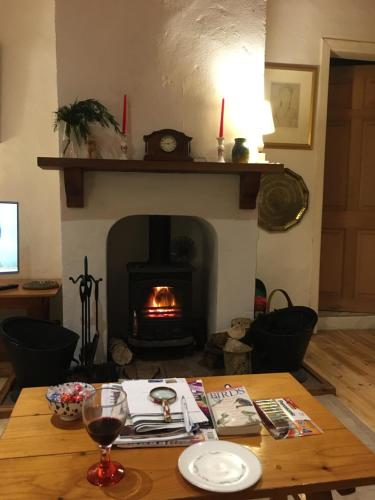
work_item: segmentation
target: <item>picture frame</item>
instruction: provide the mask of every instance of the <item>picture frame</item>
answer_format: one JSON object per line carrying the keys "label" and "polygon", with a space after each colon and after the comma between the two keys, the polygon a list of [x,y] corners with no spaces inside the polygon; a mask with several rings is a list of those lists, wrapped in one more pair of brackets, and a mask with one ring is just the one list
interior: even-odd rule
{"label": "picture frame", "polygon": [[270,100],[275,128],[275,133],[264,136],[264,146],[267,148],[312,149],[315,107],[318,66],[281,64],[275,63],[265,63],[265,100]]}

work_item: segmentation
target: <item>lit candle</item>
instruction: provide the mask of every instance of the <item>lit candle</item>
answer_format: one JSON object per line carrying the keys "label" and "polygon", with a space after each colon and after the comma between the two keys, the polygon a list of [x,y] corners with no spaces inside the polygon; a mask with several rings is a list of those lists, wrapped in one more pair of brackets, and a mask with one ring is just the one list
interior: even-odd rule
{"label": "lit candle", "polygon": [[223,138],[224,136],[223,122],[224,120],[224,105],[225,101],[224,98],[222,98],[221,111],[220,125],[219,130],[219,138]]}
{"label": "lit candle", "polygon": [[122,133],[125,134],[127,133],[127,95],[124,95],[123,113],[122,128]]}

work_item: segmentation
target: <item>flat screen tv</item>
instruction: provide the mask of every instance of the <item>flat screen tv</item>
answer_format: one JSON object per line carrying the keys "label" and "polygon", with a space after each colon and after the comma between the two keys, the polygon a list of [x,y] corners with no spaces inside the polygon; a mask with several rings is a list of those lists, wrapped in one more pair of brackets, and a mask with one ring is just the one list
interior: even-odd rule
{"label": "flat screen tv", "polygon": [[19,229],[18,202],[0,201],[0,274],[9,273],[15,273],[19,272]]}

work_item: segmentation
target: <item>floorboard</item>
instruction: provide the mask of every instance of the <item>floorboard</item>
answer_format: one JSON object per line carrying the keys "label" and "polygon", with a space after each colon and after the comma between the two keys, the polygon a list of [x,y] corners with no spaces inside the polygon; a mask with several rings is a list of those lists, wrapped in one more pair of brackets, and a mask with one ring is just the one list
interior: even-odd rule
{"label": "floorboard", "polygon": [[330,330],[317,332],[312,338],[303,362],[314,370],[335,386],[337,396],[375,433],[375,413],[374,409],[375,401],[375,330]]}

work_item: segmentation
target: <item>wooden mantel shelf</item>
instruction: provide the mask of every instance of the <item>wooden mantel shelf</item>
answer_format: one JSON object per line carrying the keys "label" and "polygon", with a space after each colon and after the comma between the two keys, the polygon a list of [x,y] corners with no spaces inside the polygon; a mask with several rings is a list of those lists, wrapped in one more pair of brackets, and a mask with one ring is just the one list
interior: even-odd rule
{"label": "wooden mantel shelf", "polygon": [[117,172],[167,173],[188,174],[211,174],[240,175],[240,185],[239,208],[244,209],[254,209],[256,205],[256,199],[260,184],[260,178],[262,174],[282,173],[284,169],[283,165],[279,163],[249,163],[243,164],[208,162],[191,162],[128,160],[106,159],[92,159],[49,157],[37,157],[37,163],[40,168],[48,170],[63,170],[66,195],[67,207],[84,207],[84,172],[88,171]]}

